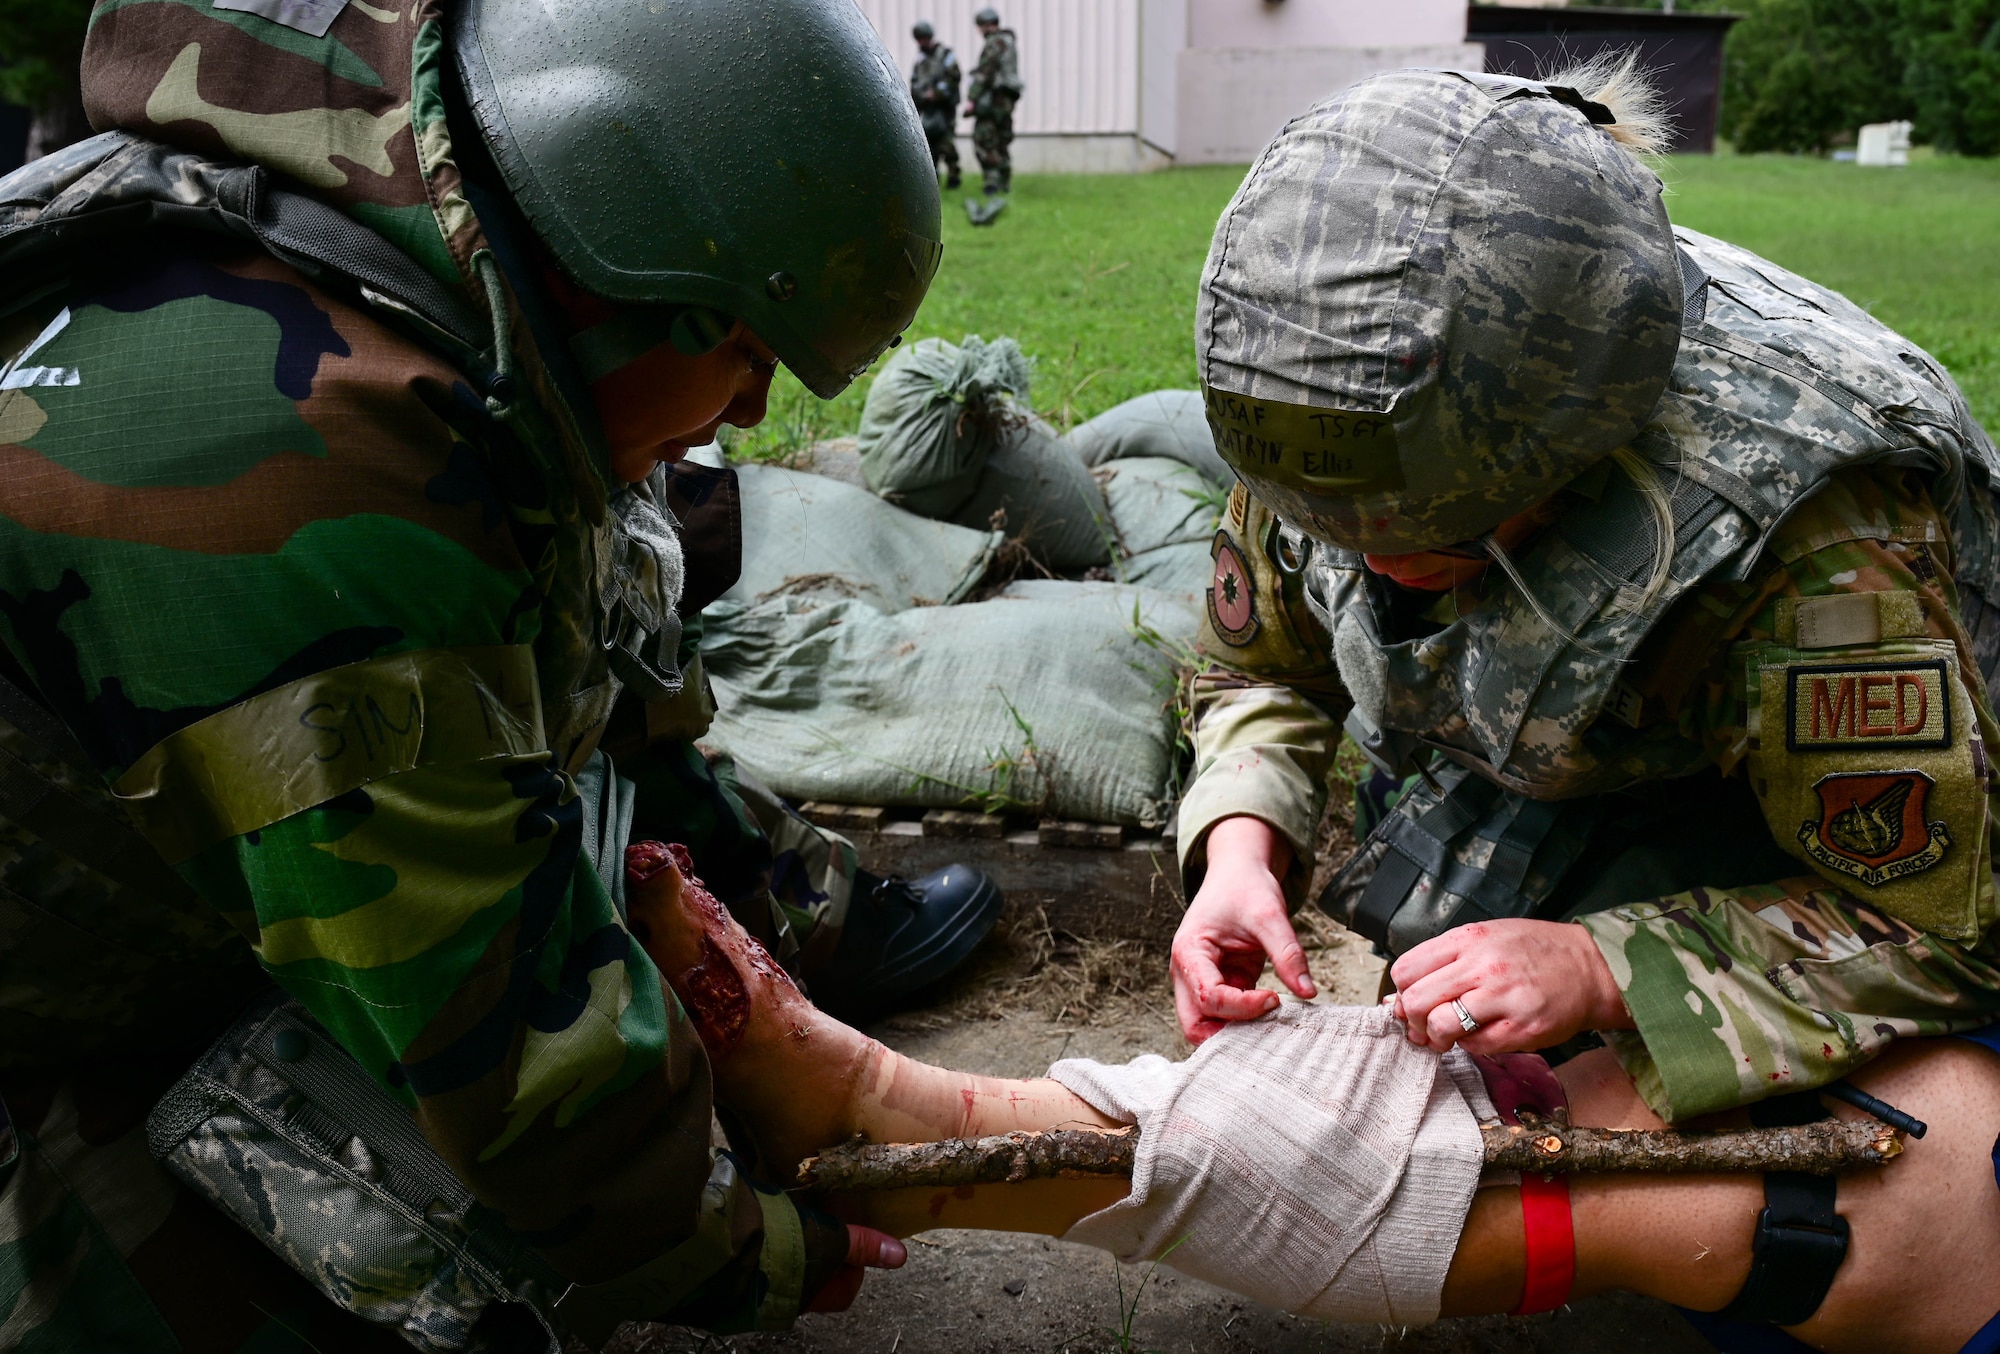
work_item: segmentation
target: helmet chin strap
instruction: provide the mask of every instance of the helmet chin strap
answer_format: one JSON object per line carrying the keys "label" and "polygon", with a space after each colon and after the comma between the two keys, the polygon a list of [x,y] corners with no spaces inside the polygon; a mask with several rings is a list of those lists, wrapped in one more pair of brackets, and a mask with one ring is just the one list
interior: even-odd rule
{"label": "helmet chin strap", "polygon": [[666,342],[684,356],[697,357],[712,351],[725,341],[734,325],[731,318],[705,306],[622,307],[615,315],[570,338],[569,346],[587,384],[596,382]]}

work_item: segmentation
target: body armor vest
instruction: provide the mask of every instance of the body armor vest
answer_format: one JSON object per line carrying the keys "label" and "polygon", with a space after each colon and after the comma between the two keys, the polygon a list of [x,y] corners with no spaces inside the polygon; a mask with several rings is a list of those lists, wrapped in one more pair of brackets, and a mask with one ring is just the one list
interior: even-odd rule
{"label": "body armor vest", "polygon": [[[1404,639],[1395,628],[1393,588],[1350,553],[1317,548],[1306,565],[1306,597],[1333,637],[1333,657],[1355,706],[1348,730],[1382,768],[1405,775],[1428,749],[1440,772],[1412,790],[1336,879],[1321,906],[1397,952],[1465,920],[1543,912],[1607,809],[1595,796],[1706,770],[1708,757],[1671,722],[1640,724],[1635,693],[1620,681],[1641,645],[1679,600],[1709,581],[1750,578],[1774,527],[1843,468],[1881,462],[1923,471],[1953,528],[1957,586],[1982,672],[2000,659],[2000,627],[1986,599],[2000,595],[2000,535],[1993,495],[2000,458],[1949,378],[1928,356],[1840,296],[1720,241],[1678,230],[1687,299],[1680,355],[1656,415],[1632,446],[1671,487],[1675,533],[1668,582],[1651,601],[1643,599],[1657,544],[1652,509],[1622,473],[1609,475],[1597,502],[1574,506],[1518,559],[1524,582],[1564,633],[1558,633],[1509,582],[1486,603],[1434,633]],[[1777,854],[1771,865],[1795,873],[1797,864]]]}

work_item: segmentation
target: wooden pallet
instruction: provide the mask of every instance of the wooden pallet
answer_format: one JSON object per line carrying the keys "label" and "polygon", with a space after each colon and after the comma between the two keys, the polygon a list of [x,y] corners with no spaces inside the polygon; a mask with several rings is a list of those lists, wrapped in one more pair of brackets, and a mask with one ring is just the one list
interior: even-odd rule
{"label": "wooden pallet", "polygon": [[952,810],[931,810],[916,818],[907,811],[812,801],[799,806],[807,820],[845,835],[855,845],[864,869],[914,879],[950,864],[964,863],[989,873],[1005,893],[1010,914],[1043,909],[1052,927],[1084,938],[1132,941],[1165,950],[1178,926],[1183,908],[1174,838],[1106,824],[1045,820],[1032,827],[1016,826],[999,816]]}

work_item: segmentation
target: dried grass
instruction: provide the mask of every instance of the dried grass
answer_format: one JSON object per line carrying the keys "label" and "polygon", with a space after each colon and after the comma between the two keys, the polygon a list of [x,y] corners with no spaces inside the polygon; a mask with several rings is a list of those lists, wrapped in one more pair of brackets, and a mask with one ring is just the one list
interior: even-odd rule
{"label": "dried grass", "polygon": [[1017,1014],[1032,1013],[1059,1023],[1081,1026],[1116,1024],[1171,1014],[1173,996],[1164,952],[1132,941],[1081,938],[1051,926],[1044,908],[1007,916],[981,949],[940,990],[935,1001],[922,1009],[893,1017],[898,1028],[924,1031],[977,1020],[998,1021]]}

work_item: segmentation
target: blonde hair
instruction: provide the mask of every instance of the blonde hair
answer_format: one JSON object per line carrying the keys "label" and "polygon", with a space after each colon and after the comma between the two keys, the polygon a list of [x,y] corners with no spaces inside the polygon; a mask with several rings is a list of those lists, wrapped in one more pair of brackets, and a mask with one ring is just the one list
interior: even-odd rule
{"label": "blonde hair", "polygon": [[[1642,612],[1658,597],[1670,581],[1672,560],[1677,547],[1673,490],[1660,473],[1660,467],[1642,457],[1628,446],[1615,450],[1610,458],[1626,475],[1649,508],[1654,524],[1654,554],[1641,595],[1633,610]],[[1682,477],[1679,468],[1675,466],[1674,477],[1677,482]]]}
{"label": "blonde hair", "polygon": [[1616,120],[1603,128],[1605,134],[1636,156],[1664,154],[1674,132],[1674,120],[1667,110],[1667,99],[1653,79],[1653,72],[1640,64],[1638,47],[1623,48],[1607,48],[1586,61],[1576,61],[1541,79],[1544,85],[1565,85],[1593,103],[1602,103]]}

